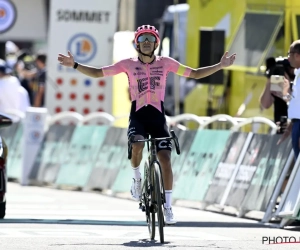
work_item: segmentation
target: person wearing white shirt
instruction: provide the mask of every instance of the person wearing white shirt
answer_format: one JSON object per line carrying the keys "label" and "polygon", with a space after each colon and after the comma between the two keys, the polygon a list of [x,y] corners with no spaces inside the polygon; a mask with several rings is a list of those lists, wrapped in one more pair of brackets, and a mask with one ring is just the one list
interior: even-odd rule
{"label": "person wearing white shirt", "polygon": [[288,118],[291,122],[280,140],[278,144],[286,138],[291,135],[292,140],[292,144],[295,157],[295,161],[299,155],[300,149],[300,40],[295,40],[291,45],[288,54],[288,59],[291,65],[291,66],[295,68],[295,79],[291,90],[289,81],[286,78],[283,85],[283,98],[288,104]]}
{"label": "person wearing white shirt", "polygon": [[20,84],[19,80],[15,77],[8,74],[10,70],[6,62],[1,59],[0,60],[0,112],[4,113],[5,114],[10,110],[14,110],[21,111],[23,114],[29,106],[30,106],[28,94],[24,93],[24,89]]}

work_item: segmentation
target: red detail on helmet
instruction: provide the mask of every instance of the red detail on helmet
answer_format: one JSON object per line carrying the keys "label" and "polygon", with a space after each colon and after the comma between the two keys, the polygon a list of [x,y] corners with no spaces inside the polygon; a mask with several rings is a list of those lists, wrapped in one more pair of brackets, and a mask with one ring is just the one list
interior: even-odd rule
{"label": "red detail on helmet", "polygon": [[156,43],[160,43],[160,39],[158,30],[153,26],[149,25],[143,25],[139,27],[138,27],[136,31],[135,32],[135,38],[134,40],[135,44],[138,44],[137,39],[140,35],[145,33],[149,33],[153,34],[156,38]]}

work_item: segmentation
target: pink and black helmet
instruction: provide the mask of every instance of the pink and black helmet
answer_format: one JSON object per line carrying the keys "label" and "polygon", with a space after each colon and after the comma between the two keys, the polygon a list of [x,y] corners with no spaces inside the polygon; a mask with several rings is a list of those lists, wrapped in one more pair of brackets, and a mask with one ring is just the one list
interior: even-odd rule
{"label": "pink and black helmet", "polygon": [[135,37],[134,41],[136,45],[138,44],[137,40],[140,35],[145,33],[149,33],[153,34],[156,38],[156,43],[160,43],[160,39],[158,30],[153,26],[149,25],[143,25],[139,27],[138,27],[136,31],[135,32]]}

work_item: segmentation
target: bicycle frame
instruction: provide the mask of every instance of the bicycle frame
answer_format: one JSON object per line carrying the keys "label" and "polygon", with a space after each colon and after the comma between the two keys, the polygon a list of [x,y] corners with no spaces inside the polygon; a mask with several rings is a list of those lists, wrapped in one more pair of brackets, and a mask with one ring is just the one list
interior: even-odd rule
{"label": "bicycle frame", "polygon": [[[157,157],[157,150],[155,142],[155,139],[149,139],[148,138],[147,143],[148,153],[149,151],[147,162],[148,160],[148,169],[147,176],[143,176],[145,177],[143,181],[142,188],[142,190],[146,190],[145,183],[151,183],[150,174],[153,171],[151,171],[154,166],[154,163],[157,163],[159,167],[160,174],[162,177],[161,166],[161,165]],[[163,178],[161,178],[162,192],[163,197],[162,202],[165,203],[165,191]],[[142,195],[140,202],[140,207],[142,204],[143,196]],[[149,141],[150,143],[150,149],[149,146]],[[146,194],[146,191],[145,192]]]}
{"label": "bicycle frame", "polygon": [[[131,159],[132,153],[132,143],[139,142],[147,142],[147,146],[149,154],[148,155],[148,167],[150,171],[147,173],[148,175],[155,162],[158,164],[160,172],[161,177],[162,177],[161,166],[157,157],[157,150],[155,142],[157,141],[164,140],[172,140],[176,143],[175,144],[176,151],[178,155],[180,154],[180,150],[179,146],[178,139],[173,130],[170,131],[171,135],[170,137],[158,138],[151,138],[136,140],[134,140],[133,136],[129,139],[128,146],[128,159]],[[163,178],[161,178],[161,182],[163,189],[163,202],[165,202],[165,191]],[[145,178],[142,187],[142,191],[145,187]],[[150,150],[149,147],[149,141],[150,143]]]}

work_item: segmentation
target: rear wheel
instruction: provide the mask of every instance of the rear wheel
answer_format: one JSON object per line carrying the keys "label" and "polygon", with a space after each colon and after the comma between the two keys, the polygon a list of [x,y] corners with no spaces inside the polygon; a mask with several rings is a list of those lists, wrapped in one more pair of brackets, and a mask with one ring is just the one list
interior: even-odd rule
{"label": "rear wheel", "polygon": [[6,207],[6,202],[1,202],[0,205],[0,219],[3,219],[5,217]]}
{"label": "rear wheel", "polygon": [[157,215],[158,223],[160,238],[160,242],[163,243],[164,243],[164,217],[162,207],[163,206],[162,201],[162,197],[163,191],[161,175],[160,169],[158,164],[156,163],[154,163],[155,168],[155,190],[157,205]]}

